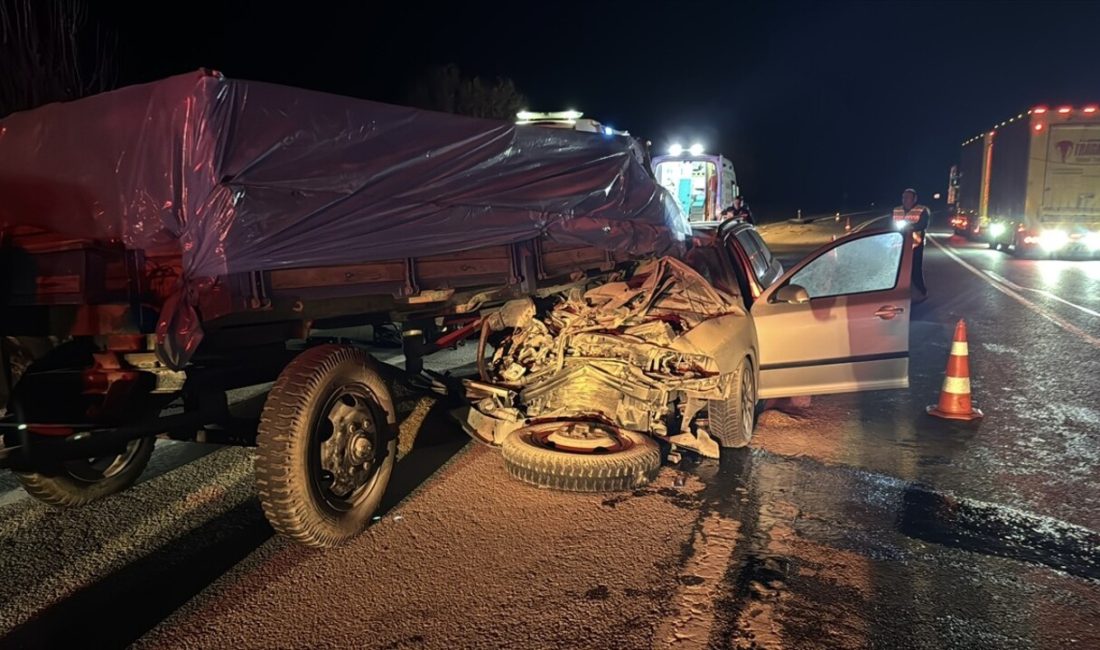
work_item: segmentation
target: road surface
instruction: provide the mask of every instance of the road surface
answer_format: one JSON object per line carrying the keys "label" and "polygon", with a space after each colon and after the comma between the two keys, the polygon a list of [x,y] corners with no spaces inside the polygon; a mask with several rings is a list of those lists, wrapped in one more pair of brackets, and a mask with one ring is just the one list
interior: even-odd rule
{"label": "road surface", "polygon": [[[0,646],[53,647],[75,638],[89,647],[194,648],[564,648],[945,648],[1100,648],[1100,359],[1100,262],[1021,261],[944,235],[935,238],[925,254],[930,300],[912,309],[910,390],[821,397],[802,408],[763,412],[751,447],[716,462],[687,458],[663,469],[656,483],[629,494],[579,495],[535,489],[508,479],[495,450],[467,441],[435,400],[410,394],[401,399],[403,455],[379,519],[366,533],[342,549],[324,552],[300,548],[272,535],[253,492],[249,450],[163,444],[143,481],[128,493],[80,510],[56,511],[29,500],[6,474],[0,484]],[[927,417],[923,408],[937,400],[954,324],[967,319],[974,398],[987,415],[979,427],[955,426]],[[435,363],[453,366],[469,363],[469,349]],[[262,400],[262,390],[239,399]]]}

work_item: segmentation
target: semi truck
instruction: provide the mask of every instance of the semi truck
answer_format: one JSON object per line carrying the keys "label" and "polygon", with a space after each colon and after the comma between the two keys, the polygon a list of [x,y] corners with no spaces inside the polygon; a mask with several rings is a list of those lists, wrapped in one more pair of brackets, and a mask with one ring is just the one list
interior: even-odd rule
{"label": "semi truck", "polygon": [[1095,104],[1081,107],[1065,106],[1054,108],[1038,106],[1002,122],[992,129],[963,142],[958,167],[952,174],[948,194],[955,197],[953,225],[957,233],[987,242],[991,248],[1007,251],[1019,256],[1096,257],[1100,252],[1100,110]]}

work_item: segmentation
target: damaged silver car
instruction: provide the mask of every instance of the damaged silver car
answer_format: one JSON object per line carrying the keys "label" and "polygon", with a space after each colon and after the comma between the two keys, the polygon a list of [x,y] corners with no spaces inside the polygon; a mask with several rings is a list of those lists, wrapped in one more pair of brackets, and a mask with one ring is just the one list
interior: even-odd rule
{"label": "damaged silver car", "polygon": [[[865,232],[828,244],[783,273],[755,232],[748,226],[698,233],[684,261],[668,257],[641,264],[629,277],[548,297],[550,301],[516,300],[484,319],[478,357],[479,379],[464,382],[470,406],[460,417],[469,435],[501,448],[505,464],[514,477],[539,486],[578,491],[623,490],[646,483],[658,472],[662,456],[658,440],[714,458],[722,448],[743,447],[751,441],[758,399],[907,387],[908,383],[908,326],[910,249],[897,232]],[[485,350],[494,336],[494,354],[487,360]]]}
{"label": "damaged silver car", "polygon": [[[756,397],[755,331],[741,300],[716,288],[686,264],[668,256],[642,265],[629,280],[603,284],[583,293],[577,290],[562,296],[540,319],[532,300],[514,301],[487,321],[487,330],[509,330],[488,364],[482,364],[482,381],[467,381],[467,392],[474,402],[466,421],[469,433],[501,447],[512,475],[541,485],[576,490],[625,489],[645,481],[661,465],[658,444],[645,433],[717,458],[720,446],[740,447],[750,442]],[[577,466],[577,459],[588,455],[589,463]]]}

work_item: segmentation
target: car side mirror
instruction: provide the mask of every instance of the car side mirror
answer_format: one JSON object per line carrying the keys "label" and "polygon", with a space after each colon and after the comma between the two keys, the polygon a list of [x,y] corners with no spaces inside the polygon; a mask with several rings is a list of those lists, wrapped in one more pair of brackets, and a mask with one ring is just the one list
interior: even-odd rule
{"label": "car side mirror", "polygon": [[785,302],[795,304],[802,304],[810,301],[810,297],[807,290],[802,286],[795,284],[789,284],[776,291],[774,299],[778,302]]}

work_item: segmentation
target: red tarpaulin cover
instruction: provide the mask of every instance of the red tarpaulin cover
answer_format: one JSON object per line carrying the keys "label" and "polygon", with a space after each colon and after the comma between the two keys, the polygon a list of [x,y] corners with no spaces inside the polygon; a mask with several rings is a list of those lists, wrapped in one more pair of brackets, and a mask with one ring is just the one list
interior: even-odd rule
{"label": "red tarpaulin cover", "polygon": [[352,263],[440,254],[523,241],[544,235],[556,241],[587,244],[639,254],[663,252],[689,234],[687,223],[672,199],[649,175],[639,145],[629,138],[462,117],[262,83],[226,79],[219,74],[199,71],[66,103],[50,105],[0,119],[0,223],[33,225],[80,238],[119,239],[132,249],[177,243],[183,255],[185,304],[200,280],[231,272]]}

